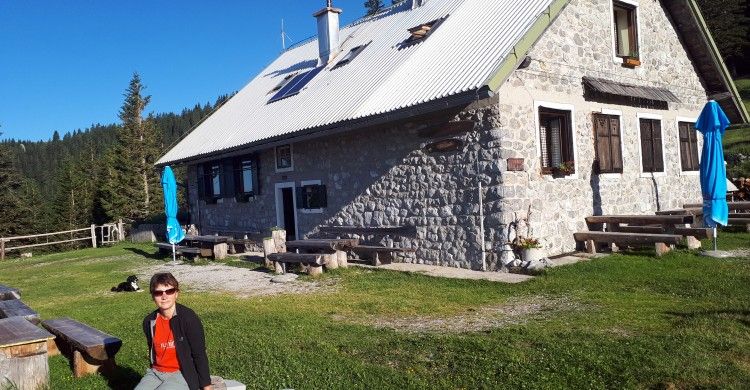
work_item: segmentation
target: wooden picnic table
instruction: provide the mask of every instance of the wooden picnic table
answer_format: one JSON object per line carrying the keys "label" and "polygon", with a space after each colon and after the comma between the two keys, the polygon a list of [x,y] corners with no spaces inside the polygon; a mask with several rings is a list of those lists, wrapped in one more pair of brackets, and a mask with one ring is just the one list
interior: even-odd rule
{"label": "wooden picnic table", "polygon": [[187,235],[184,239],[185,243],[201,248],[200,256],[205,257],[212,257],[218,260],[223,259],[227,256],[228,250],[228,240],[232,238],[227,236],[203,235]]}
{"label": "wooden picnic table", "polygon": [[8,385],[12,388],[28,389],[49,388],[49,372],[47,348],[49,341],[55,338],[52,334],[38,327],[21,317],[11,317],[0,319],[0,367],[4,367],[8,370],[3,370],[0,379],[0,387],[4,388]]}
{"label": "wooden picnic table", "polygon": [[586,217],[586,222],[595,224],[606,223],[608,226],[613,225],[619,226],[620,224],[635,225],[662,225],[666,227],[678,225],[691,224],[694,222],[694,215],[683,214],[685,215],[612,215],[592,216]]}
{"label": "wooden picnic table", "polygon": [[39,314],[26,305],[19,299],[13,299],[11,300],[6,300],[0,301],[0,318],[20,317],[37,325],[40,321]]}
{"label": "wooden picnic table", "polygon": [[[750,210],[750,201],[736,201],[734,202],[727,202],[728,208],[730,212],[733,210],[737,211],[742,210]],[[696,203],[692,204],[684,204],[682,208],[702,208],[703,205],[700,203]]]}
{"label": "wooden picnic table", "polygon": [[2,285],[0,285],[0,300],[20,299],[20,294],[19,290],[8,286]]}
{"label": "wooden picnic table", "polygon": [[359,244],[359,239],[350,239],[318,239],[296,240],[286,242],[286,247],[289,249],[294,249],[314,251],[326,251],[330,252],[351,250],[351,249]]}

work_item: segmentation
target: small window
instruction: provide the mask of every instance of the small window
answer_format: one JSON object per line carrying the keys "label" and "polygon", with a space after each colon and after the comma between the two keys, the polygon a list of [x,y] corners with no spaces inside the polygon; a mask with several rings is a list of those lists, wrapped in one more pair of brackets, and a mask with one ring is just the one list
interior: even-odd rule
{"label": "small window", "polygon": [[319,73],[325,68],[321,66],[296,75],[291,80],[284,84],[268,102],[270,103],[296,95]]}
{"label": "small window", "polygon": [[407,39],[399,44],[399,49],[405,48],[423,41],[429,37],[442,23],[448,16],[447,14],[445,17],[421,24],[411,28],[407,31],[411,34]]}
{"label": "small window", "polygon": [[621,146],[621,139],[620,120],[619,116],[614,115],[594,114],[594,125],[596,152],[596,166],[598,173],[623,173],[623,168]]}
{"label": "small window", "polygon": [[613,4],[614,18],[615,53],[616,57],[640,59],[639,54],[637,26],[637,9],[635,6],[620,2],[615,1]]}
{"label": "small window", "polygon": [[218,162],[210,162],[202,165],[199,174],[199,197],[209,203],[213,203],[217,198],[221,197],[222,191],[221,164]]}
{"label": "small window", "polygon": [[574,174],[573,138],[571,126],[571,111],[554,109],[543,107],[539,107],[539,125],[542,174],[549,174],[560,173],[564,175]]}
{"label": "small window", "polygon": [[641,148],[643,172],[664,172],[664,166],[662,152],[661,120],[655,119],[651,119],[641,118],[639,121],[640,128]]}
{"label": "small window", "polygon": [[276,171],[279,172],[289,171],[293,170],[292,149],[290,143],[285,145],[280,145],[275,148],[276,166]]}
{"label": "small window", "polygon": [[355,57],[359,55],[371,42],[371,41],[366,44],[355,47],[351,49],[347,55],[338,62],[331,70],[333,70],[345,65],[352,61]]}
{"label": "small window", "polygon": [[274,88],[269,91],[268,94],[278,91],[290,82],[298,73],[299,72],[294,72],[285,76],[283,80],[277,84]]}
{"label": "small window", "polygon": [[254,156],[245,156],[234,160],[234,176],[235,196],[238,201],[248,201],[250,198],[259,194],[258,187],[258,159]]}
{"label": "small window", "polygon": [[697,133],[695,129],[695,124],[690,122],[678,122],[680,147],[681,165],[682,171],[698,171],[699,169],[698,151],[697,144]]}
{"label": "small window", "polygon": [[320,209],[327,207],[327,191],[325,185],[317,184],[311,184],[309,185],[304,185],[297,188],[297,207],[303,209],[311,210]]}

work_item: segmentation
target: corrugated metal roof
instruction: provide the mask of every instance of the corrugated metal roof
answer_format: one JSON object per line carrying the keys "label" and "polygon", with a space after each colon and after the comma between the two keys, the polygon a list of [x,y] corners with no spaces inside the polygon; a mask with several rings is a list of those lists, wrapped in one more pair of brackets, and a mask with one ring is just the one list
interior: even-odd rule
{"label": "corrugated metal roof", "polygon": [[[180,161],[239,147],[270,138],[394,111],[480,88],[540,15],[554,0],[431,0],[413,11],[408,0],[383,13],[354,23],[341,29],[342,52],[298,94],[269,104],[270,91],[291,72],[310,70],[316,66],[318,55],[317,40],[313,39],[292,47],[274,61],[237,94],[162,157],[157,164]],[[447,19],[423,42],[402,48],[398,45],[411,35],[407,29],[448,15]],[[371,42],[354,60],[342,67],[331,69],[351,48]]]}
{"label": "corrugated metal roof", "polygon": [[679,103],[680,101],[672,92],[664,88],[659,88],[620,83],[614,81],[588,77],[583,77],[584,83],[596,91],[605,94],[646,99],[651,100],[667,102],[674,102]]}

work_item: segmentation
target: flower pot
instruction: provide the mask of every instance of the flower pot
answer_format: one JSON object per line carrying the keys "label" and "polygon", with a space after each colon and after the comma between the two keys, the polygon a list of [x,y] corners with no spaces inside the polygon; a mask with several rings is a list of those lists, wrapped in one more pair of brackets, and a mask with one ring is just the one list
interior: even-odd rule
{"label": "flower pot", "polygon": [[523,262],[524,261],[537,261],[543,258],[544,258],[544,251],[540,248],[524,248],[521,253]]}
{"label": "flower pot", "polygon": [[633,68],[641,65],[641,63],[639,59],[634,57],[624,57],[623,60],[623,66]]}

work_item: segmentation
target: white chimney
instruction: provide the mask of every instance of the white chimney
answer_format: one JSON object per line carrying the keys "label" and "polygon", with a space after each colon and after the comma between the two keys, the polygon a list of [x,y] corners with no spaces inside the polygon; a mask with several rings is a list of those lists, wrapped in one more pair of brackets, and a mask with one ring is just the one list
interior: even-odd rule
{"label": "white chimney", "polygon": [[313,14],[317,21],[319,52],[319,65],[323,66],[329,63],[329,61],[335,57],[339,50],[339,15],[343,10],[332,7],[332,0],[328,0],[326,7]]}

